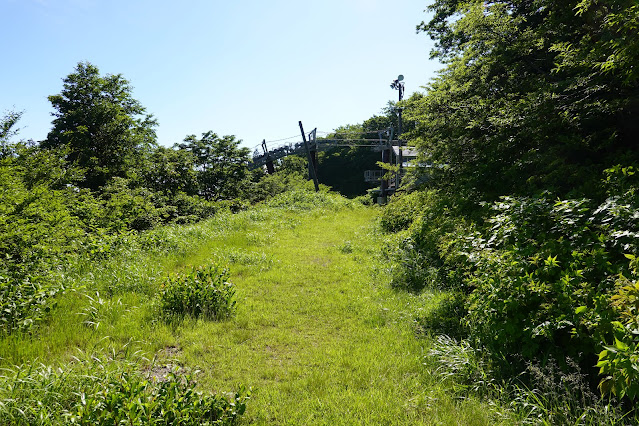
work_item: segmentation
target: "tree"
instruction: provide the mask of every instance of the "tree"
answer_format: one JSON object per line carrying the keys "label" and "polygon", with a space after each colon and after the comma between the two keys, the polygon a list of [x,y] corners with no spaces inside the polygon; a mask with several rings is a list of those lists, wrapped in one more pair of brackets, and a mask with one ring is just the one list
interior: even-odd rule
{"label": "tree", "polygon": [[178,148],[189,152],[193,155],[196,169],[199,193],[208,200],[229,200],[237,198],[243,191],[248,173],[249,149],[238,145],[242,142],[231,135],[220,137],[211,130],[202,134],[201,140],[194,135],[190,135],[185,138],[183,143],[177,145]]}
{"label": "tree", "polygon": [[97,67],[87,62],[76,65],[75,71],[65,78],[63,88],[60,94],[49,96],[49,100],[55,109],[52,130],[42,144],[43,148],[69,147],[68,161],[76,164],[85,170],[84,186],[94,189],[98,189],[114,176],[125,177],[132,165],[136,163],[142,150],[146,147],[155,143],[155,133],[154,128],[157,124],[151,115],[145,115],[145,108],[131,96],[132,87],[120,74],[101,76]]}
{"label": "tree", "polygon": [[197,175],[194,163],[194,156],[186,150],[180,149],[169,148],[158,146],[146,157],[144,166],[141,174],[142,181],[142,185],[158,193],[169,196],[175,196],[180,193],[191,195],[197,194]]}
{"label": "tree", "polygon": [[425,96],[413,97],[406,102],[407,120],[418,122],[418,127],[409,135],[421,152],[424,160],[435,165],[429,169],[432,185],[472,202],[491,201],[502,195],[513,194],[528,195],[544,189],[560,196],[573,195],[595,197],[605,196],[599,185],[603,170],[619,162],[629,164],[639,159],[635,147],[639,124],[631,118],[639,112],[639,92],[636,51],[625,46],[636,46],[637,7],[632,0],[581,1],[517,0],[479,1],[437,0],[429,8],[434,15],[430,22],[421,24],[417,29],[427,32],[437,43],[432,56],[440,58],[447,66],[429,86]]}
{"label": "tree", "polygon": [[[344,195],[351,197],[365,194],[367,190],[379,184],[364,181],[365,170],[378,169],[377,163],[381,158],[380,151],[372,149],[370,145],[378,144],[380,130],[384,139],[390,136],[385,132],[390,128],[394,129],[393,138],[397,141],[398,123],[398,105],[393,102],[389,102],[387,107],[382,109],[382,115],[376,115],[366,120],[362,124],[341,126],[323,139],[337,139],[342,140],[342,144],[347,144],[349,140],[354,144],[350,146],[342,146],[320,153],[318,158],[320,171],[319,176],[319,181]],[[405,130],[410,130],[414,128],[414,123],[409,122],[403,124]],[[357,146],[362,144],[370,146]]]}
{"label": "tree", "polygon": [[[319,182],[328,186],[346,196],[351,197],[366,194],[366,190],[372,188],[375,184],[364,181],[365,170],[377,168],[376,162],[379,160],[380,154],[369,147],[360,147],[355,143],[351,146],[340,146],[319,153],[318,157],[319,167]],[[378,117],[374,116],[363,124],[340,126],[324,139],[339,139],[344,145],[349,140],[361,143],[363,139],[372,139],[372,145],[378,136],[377,132],[367,133],[364,125],[379,118],[385,119],[388,117]],[[378,128],[388,127],[387,122]]]}
{"label": "tree", "polygon": [[1,119],[0,117],[0,158],[2,158],[11,155],[12,151],[12,145],[10,139],[20,131],[15,127],[17,123],[22,115],[23,112],[7,111]]}

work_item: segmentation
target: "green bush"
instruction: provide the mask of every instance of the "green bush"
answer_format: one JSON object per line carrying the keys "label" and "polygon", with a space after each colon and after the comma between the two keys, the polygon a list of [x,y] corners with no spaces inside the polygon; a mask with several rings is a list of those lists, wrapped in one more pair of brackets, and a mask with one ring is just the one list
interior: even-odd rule
{"label": "green bush", "polygon": [[619,320],[611,322],[614,330],[610,345],[604,346],[604,350],[599,355],[599,361],[597,365],[600,369],[599,373],[603,376],[600,382],[599,387],[602,393],[612,393],[621,398],[625,396],[632,400],[639,398],[639,279],[638,281],[639,258],[633,255],[626,255],[631,261],[632,274],[636,278],[630,279],[621,274],[617,281],[617,290],[612,297],[611,301]]}
{"label": "green bush", "polygon": [[293,171],[281,170],[274,174],[270,175],[260,176],[256,182],[251,182],[246,192],[245,196],[250,202],[255,203],[268,200],[281,194],[293,189],[300,189],[306,187],[307,181],[301,172]]}
{"label": "green bush", "polygon": [[[11,333],[17,331],[31,331],[55,305],[53,298],[63,287],[54,283],[52,276],[72,258],[76,257],[86,233],[83,223],[74,215],[71,206],[74,202],[76,194],[72,187],[66,187],[58,181],[55,166],[48,175],[43,165],[35,165],[27,171],[20,158],[10,157],[0,158],[0,258],[2,262],[0,269],[0,333]],[[39,182],[34,178],[41,173],[46,176],[46,182]],[[16,152],[22,153],[29,150],[19,146]],[[46,158],[40,158],[41,163],[47,163]]]}
{"label": "green bush", "polygon": [[154,198],[159,195],[152,193],[144,188],[130,188],[128,180],[123,178],[115,177],[108,182],[106,186],[102,188],[101,197],[104,203],[104,214],[102,226],[105,228],[116,231],[123,231],[128,229],[143,230],[153,228],[162,221],[162,211],[155,207]]}
{"label": "green bush", "polygon": [[167,203],[175,207],[175,213],[171,220],[177,223],[190,223],[211,217],[220,210],[220,206],[215,202],[206,200],[198,196],[190,195],[180,192],[169,199]]}
{"label": "green bush", "polygon": [[[393,287],[406,289],[412,291],[420,291],[425,288],[455,289],[459,291],[463,290],[463,278],[472,266],[466,253],[471,250],[474,243],[474,237],[477,232],[474,227],[464,219],[453,214],[454,208],[447,199],[434,192],[429,192],[420,197],[407,197],[408,203],[397,202],[401,210],[385,209],[382,218],[382,226],[388,229],[399,229],[409,223],[408,229],[397,233],[387,241],[383,249],[385,255],[391,262],[391,283]],[[403,214],[410,214],[412,218],[405,223],[401,223],[395,219]],[[405,213],[398,213],[406,207]]]}
{"label": "green bush", "polygon": [[89,366],[82,361],[55,369],[49,366],[24,365],[2,370],[0,374],[0,424],[13,425],[50,425],[67,424],[90,425],[233,425],[245,411],[251,393],[242,386],[236,392],[228,396],[217,394],[204,394],[195,390],[196,384],[193,375],[172,373],[160,379],[150,378],[135,370],[135,365],[116,365],[112,362],[104,362],[94,357]]}
{"label": "green bush", "polygon": [[142,378],[138,375],[125,372],[102,384],[102,388],[88,395],[81,394],[79,403],[64,415],[69,424],[90,425],[115,425],[124,424],[147,425],[201,425],[205,424],[226,425],[233,424],[238,417],[244,414],[246,407],[247,391],[242,387],[231,400],[217,394],[204,395],[194,390],[195,384],[192,376],[179,376],[172,372],[164,379],[157,382]]}
{"label": "green bush", "polygon": [[64,290],[62,286],[49,283],[42,279],[25,277],[21,279],[16,277],[12,277],[0,270],[0,334],[10,334],[16,331],[30,331],[41,321],[46,317],[56,304],[54,296]]}
{"label": "green bush", "polygon": [[182,319],[186,316],[197,318],[201,317],[215,320],[225,318],[233,314],[236,303],[234,299],[235,291],[235,286],[228,281],[229,275],[227,270],[216,265],[207,265],[205,266],[195,267],[185,273],[170,275],[161,286],[159,303],[161,314],[168,321]]}
{"label": "green bush", "polygon": [[[636,256],[639,251],[639,198],[634,186],[626,184],[627,177],[615,182],[616,193],[598,205],[587,199],[554,200],[547,194],[531,197],[504,197],[491,205],[490,216],[481,224],[468,223],[437,197],[426,199],[421,211],[407,229],[392,235],[385,254],[392,260],[392,285],[417,291],[425,287],[450,289],[454,293],[420,322],[423,327],[437,333],[453,334],[457,331],[466,332],[471,342],[493,359],[494,371],[508,375],[521,373],[529,362],[543,363],[553,357],[566,372],[572,368],[563,361],[572,358],[589,376],[590,384],[597,382],[593,368],[599,354],[599,365],[603,378],[601,389],[632,398],[639,396],[636,355],[639,344],[636,331],[639,327],[629,312],[634,312],[634,286],[633,273],[625,257]],[[602,353],[601,342],[610,343]],[[388,229],[397,229],[389,222]]]}
{"label": "green bush", "polygon": [[84,235],[82,223],[72,215],[68,206],[68,200],[74,196],[73,192],[68,190],[52,190],[44,186],[28,187],[14,167],[5,167],[0,163],[0,236],[0,255],[6,268],[16,273],[23,275],[31,271],[45,271],[57,266],[65,255],[73,253],[76,248],[76,241]]}
{"label": "green bush", "polygon": [[375,204],[375,200],[373,196],[369,193],[365,194],[367,195],[362,195],[354,197],[353,200],[354,202],[359,203],[366,206],[371,206]]}
{"label": "green bush", "polygon": [[467,283],[473,290],[468,299],[469,314],[466,320],[471,336],[481,345],[496,354],[501,354],[510,362],[515,363],[513,354],[521,354],[523,360],[544,359],[551,355],[558,361],[570,357],[586,367],[593,364],[600,342],[611,337],[616,316],[610,302],[618,274],[628,272],[624,251],[636,253],[638,249],[636,236],[639,229],[639,223],[628,220],[633,207],[622,199],[609,199],[597,207],[587,200],[552,201],[544,197],[515,199],[506,197],[494,205],[495,214],[490,220],[489,236],[481,241],[474,263],[476,269]]}
{"label": "green bush", "polygon": [[416,319],[419,325],[425,331],[438,335],[445,335],[457,339],[461,339],[467,336],[467,331],[462,320],[466,315],[466,295],[459,292],[454,291],[445,294],[434,309],[421,318]]}
{"label": "green bush", "polygon": [[388,204],[384,206],[381,216],[380,223],[383,229],[388,232],[395,232],[406,229],[427,209],[432,208],[433,201],[437,196],[436,192],[418,191],[414,192],[398,194],[393,196]]}

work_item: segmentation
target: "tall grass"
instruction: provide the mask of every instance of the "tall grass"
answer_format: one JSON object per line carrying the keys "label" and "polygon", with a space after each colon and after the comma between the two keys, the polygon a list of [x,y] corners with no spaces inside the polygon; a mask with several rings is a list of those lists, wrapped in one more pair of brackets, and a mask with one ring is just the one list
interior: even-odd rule
{"label": "tall grass", "polygon": [[94,356],[77,358],[74,363],[55,368],[41,364],[30,364],[1,369],[0,374],[0,424],[12,425],[105,424],[137,424],[141,425],[162,424],[231,424],[244,413],[250,393],[243,388],[230,395],[208,395],[195,390],[196,383],[193,375],[170,372],[160,379],[141,372],[137,363],[131,361],[125,362]]}
{"label": "tall grass", "polygon": [[[234,214],[222,214],[195,225],[170,226],[128,237],[126,244],[114,244],[99,258],[74,262],[58,273],[67,290],[58,300],[58,308],[34,334],[18,333],[0,338],[0,363],[5,369],[0,395],[6,413],[17,416],[16,407],[34,407],[32,420],[51,412],[51,423],[79,413],[82,389],[101,408],[112,391],[125,401],[121,388],[132,385],[143,402],[164,389],[151,378],[164,377],[179,365],[178,376],[198,369],[198,387],[206,396],[233,389],[239,392],[226,398],[230,407],[246,403],[241,391],[242,383],[254,389],[241,422],[264,424],[511,424],[514,418],[508,410],[497,409],[471,394],[461,396],[424,365],[429,339],[416,336],[414,318],[423,317],[436,301],[430,293],[407,294],[390,289],[384,267],[376,257],[382,240],[375,221],[378,210],[333,195],[307,192]],[[222,322],[187,316],[182,321],[168,324],[158,320],[156,305],[164,279],[210,264],[226,264],[230,269],[229,280],[235,284],[236,314]],[[71,398],[57,408],[53,399],[60,392]],[[35,389],[16,396],[12,389]],[[108,393],[94,394],[92,389],[109,389]]]}

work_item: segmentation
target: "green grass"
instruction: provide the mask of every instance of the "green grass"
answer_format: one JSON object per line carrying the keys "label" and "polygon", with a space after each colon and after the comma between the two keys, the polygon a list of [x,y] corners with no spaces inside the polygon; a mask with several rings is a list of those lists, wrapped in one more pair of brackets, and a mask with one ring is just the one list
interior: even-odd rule
{"label": "green grass", "polygon": [[[7,366],[38,362],[50,365],[68,364],[76,353],[110,353],[113,360],[144,356],[140,369],[167,365],[199,370],[199,390],[227,393],[243,384],[254,389],[242,422],[261,424],[481,424],[508,423],[508,417],[500,417],[499,410],[470,398],[457,398],[423,364],[430,340],[416,336],[414,319],[434,304],[428,292],[418,296],[391,290],[377,258],[381,237],[376,230],[377,209],[335,202],[328,207],[291,210],[277,206],[256,208],[236,215],[221,215],[197,225],[165,228],[157,233],[171,244],[127,248],[113,258],[69,274],[67,286],[77,289],[64,294],[51,320],[35,335],[14,335],[0,340],[0,364]],[[177,325],[166,325],[154,317],[154,300],[160,278],[191,266],[213,262],[229,265],[232,281],[236,286],[237,311],[233,319],[217,322],[187,319]]]}
{"label": "green grass", "polygon": [[[423,366],[426,341],[416,338],[412,320],[420,309],[429,309],[429,295],[416,296],[391,291],[381,275],[375,273],[375,256],[379,249],[380,237],[375,230],[376,211],[371,208],[347,209],[329,212],[313,211],[304,214],[268,209],[253,213],[252,224],[212,241],[196,258],[199,262],[206,252],[230,252],[232,279],[238,288],[238,309],[235,319],[223,323],[197,322],[183,329],[178,341],[178,358],[186,365],[197,365],[203,373],[199,383],[212,389],[228,389],[243,383],[252,386],[254,390],[245,421],[259,423],[304,424],[495,424],[496,418],[490,411],[473,401],[456,401],[442,390]],[[247,265],[244,259],[265,259]]]}

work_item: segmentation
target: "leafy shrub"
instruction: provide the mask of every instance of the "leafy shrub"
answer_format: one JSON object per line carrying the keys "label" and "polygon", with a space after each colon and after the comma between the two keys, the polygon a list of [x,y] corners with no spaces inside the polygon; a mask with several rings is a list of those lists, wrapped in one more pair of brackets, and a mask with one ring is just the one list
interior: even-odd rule
{"label": "leafy shrub", "polygon": [[[36,166],[27,172],[17,158],[10,157],[0,159],[0,240],[0,256],[2,263],[0,270],[0,333],[11,333],[18,330],[29,331],[46,316],[55,304],[53,297],[63,288],[59,285],[53,285],[51,276],[54,271],[66,263],[69,258],[75,257],[79,246],[78,241],[84,238],[85,232],[82,223],[73,215],[69,206],[75,195],[72,189],[52,189],[48,185],[60,186],[53,174],[47,178],[56,182],[41,183],[33,180],[28,174],[39,172]],[[20,148],[17,152],[24,152],[25,148]]]}
{"label": "leafy shrub", "polygon": [[388,232],[395,232],[406,229],[427,209],[431,208],[434,200],[437,196],[437,192],[415,191],[417,192],[404,193],[395,195],[391,198],[389,203],[383,208],[381,216],[380,223],[383,229]]}
{"label": "leafy shrub", "polygon": [[[636,398],[637,338],[634,305],[634,283],[631,270],[626,260],[639,252],[639,198],[634,186],[626,184],[625,178],[615,182],[616,193],[598,205],[587,199],[553,200],[547,193],[534,197],[503,197],[491,206],[491,214],[483,224],[466,223],[435,197],[424,204],[422,213],[414,219],[408,229],[395,234],[386,249],[393,266],[392,284],[398,287],[419,290],[425,286],[453,289],[456,300],[444,299],[443,304],[422,320],[423,326],[437,332],[454,334],[457,315],[461,316],[461,328],[476,346],[492,357],[494,371],[509,374],[520,374],[528,362],[536,361],[542,364],[552,356],[566,372],[573,368],[564,361],[570,357],[585,371],[590,373],[589,380],[592,385],[596,382],[592,368],[600,352],[600,366],[604,378],[601,388],[629,398]],[[601,352],[601,341],[614,342]],[[436,329],[439,322],[446,330]]]}
{"label": "leafy shrub", "polygon": [[104,201],[104,217],[102,226],[108,229],[119,231],[130,229],[141,230],[150,229],[160,223],[161,219],[161,211],[156,208],[153,198],[156,195],[143,188],[130,188],[128,179],[116,177],[109,181],[107,185],[103,188],[101,196]]}
{"label": "leafy shrub", "polygon": [[195,383],[192,376],[181,377],[171,372],[163,381],[155,382],[125,372],[102,384],[102,388],[89,395],[81,394],[79,402],[65,416],[70,424],[90,425],[103,424],[178,425],[190,425],[213,424],[226,425],[233,424],[236,418],[244,414],[246,407],[247,391],[242,387],[231,400],[217,394],[207,395],[194,391]]}
{"label": "leafy shrub", "polygon": [[637,188],[639,188],[639,167],[636,163],[635,165],[623,166],[619,164],[605,170],[604,171],[605,176],[604,185],[609,195],[613,197],[618,196],[623,196],[627,197],[633,195],[637,195]]}
{"label": "leafy shrub", "polygon": [[228,317],[233,313],[236,303],[234,299],[235,291],[234,285],[228,282],[229,274],[227,270],[216,265],[208,265],[195,267],[185,273],[171,275],[161,286],[160,295],[160,310],[163,317],[168,320],[181,319],[187,316],[194,318],[202,317],[215,320]]}
{"label": "leafy shrub", "polygon": [[[605,348],[599,355],[599,361],[597,365],[600,369],[600,375],[603,375],[599,387],[603,393],[612,393],[621,398],[625,396],[632,400],[639,398],[639,280],[627,278],[621,274],[617,282],[618,289],[611,299],[614,308],[619,320],[612,322],[613,330],[613,343]],[[628,255],[631,261],[633,275],[637,276],[639,263],[639,258],[633,255]]]}
{"label": "leafy shrub", "polygon": [[372,195],[371,194],[367,194],[365,195],[361,195],[353,198],[353,202],[359,203],[366,206],[370,206],[374,205],[375,201]]}
{"label": "leafy shrub", "polygon": [[4,333],[9,334],[16,331],[29,331],[51,311],[56,306],[54,295],[63,290],[63,286],[50,284],[45,281],[27,277],[21,279],[14,277],[0,271],[0,334]]}
{"label": "leafy shrub", "polygon": [[617,202],[609,200],[595,209],[587,200],[569,200],[553,202],[543,197],[515,199],[506,197],[493,206],[497,214],[489,220],[492,225],[490,237],[482,242],[482,249],[475,264],[476,271],[468,284],[474,288],[469,300],[469,315],[467,322],[471,334],[484,346],[496,353],[510,354],[521,353],[525,359],[542,358],[552,353],[559,360],[568,356],[589,364],[600,340],[610,333],[613,314],[609,301],[610,295],[614,288],[615,275],[623,271],[621,248],[638,250],[627,237],[627,233],[635,233],[637,225],[628,223],[617,212],[623,210]]}
{"label": "leafy shrub", "polygon": [[[384,256],[391,260],[391,286],[398,288],[403,288],[412,291],[420,291],[425,287],[462,290],[463,278],[472,266],[465,253],[472,249],[476,232],[473,226],[463,219],[453,215],[450,203],[435,192],[430,192],[419,199],[420,211],[409,211],[414,218],[409,220],[409,228],[396,234],[388,240],[384,247]],[[389,214],[385,209],[383,216],[390,215],[388,219],[381,220],[389,230],[401,227],[399,222],[392,222],[399,213]],[[411,203],[407,205],[418,205]]]}
{"label": "leafy shrub", "polygon": [[243,387],[230,396],[204,394],[195,390],[196,382],[191,374],[180,376],[176,373],[170,373],[162,380],[148,379],[135,369],[135,365],[116,365],[112,362],[104,362],[94,357],[92,364],[87,366],[83,362],[55,369],[48,366],[19,366],[12,369],[4,369],[0,376],[0,423],[15,425],[43,425],[66,424],[93,425],[97,424],[112,425],[124,424],[141,425],[197,425],[204,424],[227,425],[234,424],[245,411],[251,393]]}
{"label": "leafy shrub", "polygon": [[198,196],[193,196],[182,193],[178,193],[167,202],[174,206],[175,206],[175,216],[173,220],[178,223],[192,223],[212,216],[220,210],[218,203],[212,201],[208,201]]}
{"label": "leafy shrub", "polygon": [[101,207],[93,212],[98,218],[96,225],[112,232],[122,232],[128,230],[147,230],[164,223],[190,223],[211,217],[221,210],[228,209],[236,212],[245,207],[240,201],[210,201],[196,195],[189,195],[183,192],[168,195],[152,191],[144,187],[136,186],[136,182],[126,179],[117,177],[110,180],[102,190],[100,197]]}
{"label": "leafy shrub", "polygon": [[454,291],[445,294],[434,309],[422,318],[416,319],[420,327],[426,331],[439,335],[445,335],[457,339],[463,338],[468,334],[462,321],[466,314],[466,295]]}
{"label": "leafy shrub", "polygon": [[356,205],[353,201],[347,199],[337,194],[330,193],[326,190],[324,191],[316,192],[310,188],[306,189],[298,189],[296,188],[280,194],[265,202],[266,206],[277,208],[283,208],[301,210],[312,210],[320,208],[329,209],[335,209],[348,206],[352,207]]}
{"label": "leafy shrub", "polygon": [[301,173],[296,172],[290,173],[284,173],[280,172],[270,175],[261,176],[256,182],[251,182],[250,186],[245,196],[250,202],[255,203],[268,200],[278,195],[295,188],[305,188],[306,180]]}
{"label": "leafy shrub", "polygon": [[70,214],[67,200],[74,196],[69,190],[51,190],[43,186],[27,187],[14,168],[7,168],[0,166],[0,235],[0,255],[6,268],[12,271],[23,275],[31,271],[46,271],[58,265],[62,257],[75,251],[77,239],[81,238],[84,232],[78,219]]}

